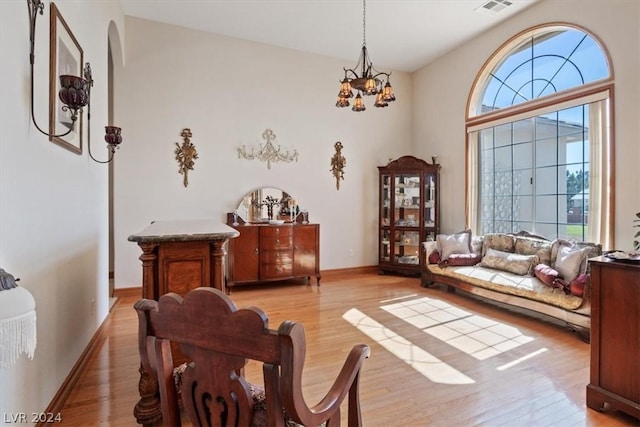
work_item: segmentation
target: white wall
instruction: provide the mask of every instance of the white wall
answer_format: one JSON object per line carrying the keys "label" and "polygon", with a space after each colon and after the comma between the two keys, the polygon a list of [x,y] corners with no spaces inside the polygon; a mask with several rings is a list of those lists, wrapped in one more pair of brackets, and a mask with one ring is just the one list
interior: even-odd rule
{"label": "white wall", "polygon": [[640,3],[636,0],[612,0],[605,2],[590,0],[545,0],[425,67],[414,74],[413,130],[416,156],[427,158],[436,153],[442,166],[441,216],[443,230],[451,233],[465,227],[465,139],[464,128],[466,103],[474,78],[490,55],[511,37],[530,27],[549,22],[566,22],[580,25],[601,38],[612,59],[615,78],[615,174],[616,178],[615,233],[616,249],[632,250],[632,220],[640,209],[640,193],[637,188],[637,170],[640,159],[640,58]]}
{"label": "white wall", "polygon": [[[38,344],[33,361],[22,356],[14,368],[0,371],[0,414],[10,414],[38,412],[46,408],[100,324],[108,312],[107,199],[107,168],[91,161],[85,151],[79,156],[52,143],[34,127],[30,120],[29,22],[26,1],[1,1],[0,6],[0,94],[0,267],[21,278],[20,285],[32,293],[36,301]],[[103,147],[104,126],[107,119],[106,86],[107,64],[107,30],[110,19],[123,23],[118,2],[85,2],[57,1],[56,5],[84,51],[84,60],[91,63],[95,84],[92,90],[92,139],[95,147]],[[49,32],[49,3],[45,2],[45,14],[38,17],[37,28],[35,75],[35,116],[40,127],[48,130]],[[95,310],[91,310],[91,300],[95,301]]]}
{"label": "white wall", "polygon": [[[411,153],[411,83],[409,74],[394,71],[392,81],[398,100],[385,109],[373,108],[373,97],[365,97],[367,111],[359,113],[334,107],[344,65],[353,66],[333,59],[134,18],[127,17],[126,66],[116,82],[116,121],[122,125],[124,142],[115,163],[115,276],[117,288],[141,286],[140,248],[126,239],[129,235],[139,232],[153,220],[167,219],[210,218],[223,221],[226,213],[234,210],[245,193],[260,186],[276,186],[288,192],[310,213],[310,220],[321,225],[321,270],[377,264],[378,172],[376,166],[386,164],[388,159]],[[299,150],[298,163],[275,163],[269,171],[265,163],[238,158],[237,148],[243,145],[252,146],[263,142],[261,135],[269,127],[276,135],[276,143]],[[183,128],[191,128],[191,140],[200,154],[189,174],[189,186],[184,188],[174,155],[175,143],[183,141],[180,135]],[[335,141],[342,141],[347,162],[344,179],[338,191],[329,168]]]}

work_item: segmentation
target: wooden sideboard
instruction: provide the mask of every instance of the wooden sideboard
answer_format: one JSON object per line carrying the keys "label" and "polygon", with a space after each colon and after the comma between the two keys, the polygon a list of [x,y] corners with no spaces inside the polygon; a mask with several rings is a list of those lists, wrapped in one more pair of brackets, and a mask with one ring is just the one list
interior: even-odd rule
{"label": "wooden sideboard", "polygon": [[229,241],[228,248],[228,259],[227,286],[230,289],[237,284],[263,283],[273,281],[304,277],[310,280],[310,276],[315,276],[318,285],[321,278],[319,267],[319,224],[286,223],[281,225],[243,223],[233,227],[240,233],[237,238]]}
{"label": "wooden sideboard", "polygon": [[[128,240],[138,243],[143,252],[140,258],[142,262],[142,298],[158,300],[161,296],[169,292],[173,292],[183,295],[190,290],[199,287],[214,287],[225,292],[225,245],[227,241],[239,235],[238,231],[220,222],[207,220],[193,220],[189,221],[160,221],[154,222],[139,233],[129,236]],[[156,424],[161,418],[157,379],[141,365],[140,369],[139,392],[141,398],[134,408],[134,414],[138,424],[149,426]],[[172,347],[175,361],[179,365],[182,357],[178,351]]]}
{"label": "wooden sideboard", "polygon": [[597,410],[612,409],[621,411],[640,419],[640,264],[614,261],[603,256],[590,259],[592,292],[591,299],[592,306],[591,315],[591,341],[590,382],[586,390],[587,406]]}

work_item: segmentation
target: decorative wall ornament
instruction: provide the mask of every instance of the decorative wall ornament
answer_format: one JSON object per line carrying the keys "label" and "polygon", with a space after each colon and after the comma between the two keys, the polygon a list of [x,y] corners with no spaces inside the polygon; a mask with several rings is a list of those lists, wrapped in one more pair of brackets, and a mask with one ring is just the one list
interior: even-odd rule
{"label": "decorative wall ornament", "polygon": [[340,187],[340,180],[344,180],[344,168],[346,165],[346,158],[342,154],[343,144],[339,141],[334,144],[336,151],[331,160],[331,170],[333,175],[336,179],[336,187],[338,191]]}
{"label": "decorative wall ornament", "polygon": [[176,142],[175,157],[179,165],[179,172],[183,177],[183,183],[186,188],[188,185],[188,171],[194,169],[195,159],[199,158],[196,148],[190,141],[192,134],[190,129],[184,128],[181,134],[184,140],[182,145]]}
{"label": "decorative wall ornament", "polygon": [[253,148],[248,152],[245,145],[238,149],[238,158],[244,158],[250,160],[256,159],[267,163],[268,170],[269,168],[270,170],[272,162],[287,162],[287,163],[298,160],[298,153],[296,149],[283,151],[280,145],[276,147],[272,144],[276,137],[276,136],[271,129],[267,129],[263,132],[262,137],[266,142],[265,144],[259,144],[257,151]]}

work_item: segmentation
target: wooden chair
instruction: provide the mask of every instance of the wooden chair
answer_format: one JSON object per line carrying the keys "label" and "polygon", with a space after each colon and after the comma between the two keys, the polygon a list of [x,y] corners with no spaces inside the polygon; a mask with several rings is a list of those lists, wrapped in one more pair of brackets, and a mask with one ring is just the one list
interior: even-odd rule
{"label": "wooden chair", "polygon": [[[134,305],[139,317],[139,347],[142,366],[157,376],[163,422],[167,426],[181,426],[179,394],[192,425],[233,426],[254,426],[263,425],[279,427],[295,423],[307,426],[316,426],[325,423],[327,427],[340,425],[340,405],[348,394],[348,426],[362,426],[358,391],[360,370],[363,362],[370,354],[369,346],[360,344],[353,347],[335,381],[325,396],[313,408],[306,405],[302,392],[301,379],[306,350],[304,327],[299,323],[284,321],[276,331],[268,329],[268,319],[264,312],[256,308],[238,309],[228,296],[214,288],[193,289],[183,297],[170,292],[157,301],[142,298]],[[264,402],[258,397],[260,389],[250,384],[242,375],[247,359],[263,361]],[[180,378],[180,385],[176,386],[174,375],[174,358],[177,352],[171,349],[171,343],[178,343],[180,351],[189,362]]]}

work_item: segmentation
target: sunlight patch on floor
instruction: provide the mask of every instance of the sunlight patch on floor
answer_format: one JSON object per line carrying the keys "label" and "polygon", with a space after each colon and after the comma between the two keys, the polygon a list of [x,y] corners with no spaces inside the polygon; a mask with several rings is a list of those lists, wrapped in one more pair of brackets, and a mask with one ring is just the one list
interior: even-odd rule
{"label": "sunlight patch on floor", "polygon": [[506,364],[500,366],[496,368],[498,371],[502,371],[510,368],[524,361],[543,353],[549,350],[546,349],[548,348],[542,348],[538,350],[521,357]]}
{"label": "sunlight patch on floor", "polygon": [[382,309],[416,327],[428,334],[479,360],[483,360],[533,341],[532,337],[523,335],[517,328],[476,315],[460,309],[440,300],[424,297],[416,299],[381,306]]}
{"label": "sunlight patch on floor", "polygon": [[343,318],[386,349],[394,355],[402,360],[427,378],[434,382],[444,384],[470,384],[475,383],[475,381],[404,338],[360,311],[354,308],[344,313]]}

